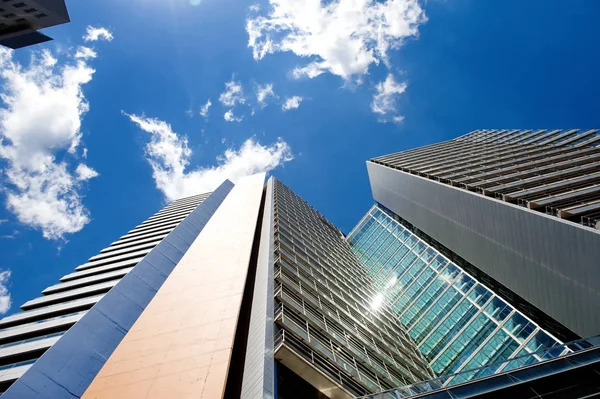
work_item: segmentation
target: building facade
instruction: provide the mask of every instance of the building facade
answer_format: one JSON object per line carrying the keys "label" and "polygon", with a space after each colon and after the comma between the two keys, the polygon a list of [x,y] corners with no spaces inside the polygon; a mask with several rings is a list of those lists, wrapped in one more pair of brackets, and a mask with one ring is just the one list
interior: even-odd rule
{"label": "building facade", "polygon": [[69,15],[64,0],[7,0],[2,2],[0,10],[0,45],[14,49],[17,49],[53,40],[38,30],[66,23],[70,21]]}
{"label": "building facade", "polygon": [[[370,391],[378,391],[379,387],[403,385],[412,381],[419,381],[432,374],[426,363],[386,302],[381,301],[376,288],[339,230],[291,190],[272,178],[268,184],[273,186],[275,313],[275,359],[331,397],[354,397]],[[305,372],[307,362],[311,367],[310,372]]]}
{"label": "building facade", "polygon": [[597,267],[600,256],[600,232],[596,228],[599,205],[596,186],[600,183],[600,136],[594,131],[562,130],[479,130],[450,141],[372,159],[367,164],[374,199],[402,219],[404,224],[419,232],[429,243],[447,255],[545,329],[564,341],[600,334],[600,274]]}
{"label": "building facade", "polygon": [[[446,387],[427,382],[455,372],[450,378],[457,383],[502,373],[524,365],[571,355],[584,356],[576,347],[563,344],[573,327],[545,308],[529,305],[523,292],[500,278],[521,266],[523,279],[528,278],[530,264],[504,264],[500,258],[480,263],[466,249],[479,253],[502,243],[485,236],[486,231],[479,232],[489,247],[473,249],[466,223],[460,226],[458,215],[482,222],[491,217],[495,224],[504,223],[503,238],[511,226],[520,237],[523,219],[534,217],[597,235],[596,230],[509,202],[371,161],[368,167],[376,203],[348,237],[289,188],[273,177],[265,181],[265,174],[250,175],[234,183],[225,180],[214,192],[175,201],[43,291],[43,295],[22,305],[22,312],[0,319],[0,385],[4,398],[126,399],[181,398],[312,398],[397,397],[401,386]],[[477,208],[477,202],[453,203],[464,198],[446,198],[443,188],[529,215],[498,220],[500,214]],[[570,301],[570,286],[554,287],[562,300]],[[541,277],[532,289],[543,291],[550,282]],[[427,193],[423,182],[435,184],[439,191]],[[455,228],[454,241],[442,235]],[[501,265],[498,276],[489,267]]]}
{"label": "building facade", "polygon": [[136,398],[195,397],[294,398],[301,392],[303,397],[351,398],[435,377],[434,372],[388,304],[382,298],[341,232],[295,193],[275,179],[260,174],[242,179],[234,185],[226,181],[214,192],[174,202],[106,248],[22,307],[23,311],[0,320],[0,336],[7,336],[4,363],[5,398]]}
{"label": "building facade", "polygon": [[41,296],[21,305],[23,311],[0,319],[0,388],[4,397],[24,398],[31,397],[64,398],[80,397],[126,333],[163,282],[181,256],[179,251],[184,249],[177,238],[198,234],[209,215],[214,212],[233,185],[227,181],[213,193],[200,195],[175,201],[93,256],[87,262],[76,267],[75,271],[62,277],[58,283],[45,289]]}
{"label": "building facade", "polygon": [[[480,372],[490,373],[501,372],[504,360],[537,352],[561,344],[559,340],[552,336],[454,263],[394,218],[395,214],[379,205],[374,205],[349,235],[348,239],[360,262],[377,286],[376,292],[388,301],[399,320],[419,349],[436,375],[452,374],[493,364],[498,366],[494,369],[487,367]],[[481,376],[475,373],[472,378]]]}

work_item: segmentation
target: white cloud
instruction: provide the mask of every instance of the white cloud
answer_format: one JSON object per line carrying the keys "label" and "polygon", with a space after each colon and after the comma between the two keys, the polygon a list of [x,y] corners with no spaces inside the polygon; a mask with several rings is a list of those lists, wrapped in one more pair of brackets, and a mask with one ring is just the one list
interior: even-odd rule
{"label": "white cloud", "polygon": [[260,5],[258,4],[254,4],[248,7],[249,11],[253,12],[257,12],[260,11]]}
{"label": "white cloud", "polygon": [[17,230],[13,230],[13,233],[11,234],[0,235],[0,239],[14,239],[21,233]]}
{"label": "white cloud", "polygon": [[394,116],[392,119],[393,123],[399,124],[400,123],[404,121],[404,116]]}
{"label": "white cloud", "polygon": [[200,115],[206,118],[208,116],[209,112],[209,108],[211,107],[212,103],[210,99],[211,98],[209,98],[206,103],[200,109]]}
{"label": "white cloud", "polygon": [[225,83],[226,88],[225,92],[221,93],[219,97],[219,101],[225,106],[230,107],[234,107],[237,103],[241,104],[245,103],[245,97],[244,99],[243,89],[240,83],[233,80]]}
{"label": "white cloud", "polygon": [[7,286],[11,275],[11,271],[8,270],[0,272],[0,314],[5,314],[10,308],[12,304],[12,299]]}
{"label": "white cloud", "polygon": [[291,96],[293,97],[286,98],[283,105],[282,106],[282,110],[285,112],[289,110],[295,109],[299,108],[300,104],[303,100],[303,97],[297,96]]}
{"label": "white cloud", "polygon": [[243,117],[237,117],[233,114],[233,110],[228,110],[228,111],[224,113],[224,120],[228,122],[241,122],[243,119]]}
{"label": "white cloud", "polygon": [[77,179],[83,181],[91,179],[98,176],[98,172],[84,164],[79,164],[76,169],[75,172],[77,175]]}
{"label": "white cloud", "polygon": [[19,222],[42,231],[44,237],[50,239],[62,239],[65,234],[77,232],[89,222],[89,213],[81,201],[81,181],[71,172],[74,167],[72,162],[82,137],[80,129],[82,116],[90,109],[82,91],[82,86],[91,81],[94,70],[81,58],[71,62],[66,60],[61,66],[49,50],[34,52],[28,66],[21,65],[13,59],[13,51],[0,48],[0,77],[2,81],[2,100],[5,106],[0,109],[0,157],[7,161],[4,168],[6,201],[7,209],[15,214]]}
{"label": "white cloud", "polygon": [[8,219],[0,219],[0,225],[8,222]]}
{"label": "white cloud", "polygon": [[253,138],[247,139],[239,149],[227,149],[223,154],[217,158],[217,166],[206,166],[188,170],[192,152],[188,145],[187,138],[178,136],[166,122],[157,119],[134,115],[125,114],[143,130],[151,135],[150,141],[146,147],[146,156],[152,168],[156,186],[164,195],[167,199],[172,200],[204,192],[212,191],[226,179],[230,179],[234,182],[241,177],[261,172],[267,172],[293,159],[290,147],[281,139],[269,146],[262,145]]}
{"label": "white cloud", "polygon": [[86,34],[83,38],[84,41],[96,41],[101,40],[112,41],[114,37],[111,31],[105,28],[101,27],[96,27],[88,26],[87,29]]}
{"label": "white cloud", "polygon": [[96,51],[91,48],[84,46],[78,46],[77,50],[75,54],[75,58],[83,59],[84,60],[93,59],[97,57],[97,55]]}
{"label": "white cloud", "polygon": [[[376,86],[376,93],[374,94],[371,106],[372,111],[382,116],[385,116],[396,111],[396,96],[405,92],[407,85],[405,82],[399,83],[396,82],[392,74],[388,74],[387,78],[383,81],[378,83]],[[396,116],[392,119],[396,123],[400,123],[404,118],[400,116]],[[385,119],[381,120],[385,122]]]}
{"label": "white cloud", "polygon": [[346,79],[365,74],[371,64],[388,63],[388,52],[401,46],[406,39],[418,35],[418,27],[427,20],[418,0],[334,0],[325,2],[321,0],[269,0],[270,8],[267,15],[251,16],[246,22],[246,27],[249,37],[248,46],[252,48],[254,59],[259,60],[269,54],[280,52],[292,52],[298,56],[311,59],[306,65],[296,68],[293,72],[294,77],[315,77],[325,72],[331,73]]}
{"label": "white cloud", "polygon": [[267,104],[266,100],[271,97],[271,98],[275,97],[275,95],[273,89],[273,84],[266,84],[262,86],[261,85],[257,85],[256,91],[256,95],[258,104],[262,107],[265,107]]}

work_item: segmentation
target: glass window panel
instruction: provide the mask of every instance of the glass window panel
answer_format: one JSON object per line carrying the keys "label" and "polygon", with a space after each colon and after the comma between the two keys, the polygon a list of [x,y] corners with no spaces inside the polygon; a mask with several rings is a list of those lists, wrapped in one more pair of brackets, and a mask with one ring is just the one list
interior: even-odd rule
{"label": "glass window panel", "polygon": [[491,297],[492,293],[486,288],[482,285],[481,284],[477,284],[473,290],[469,295],[468,297],[474,301],[474,302],[480,306],[481,306],[486,303],[489,298]]}
{"label": "glass window panel", "polygon": [[538,331],[526,345],[532,352],[534,352],[556,345],[558,342],[552,338],[546,333],[543,331]]}
{"label": "glass window panel", "polygon": [[485,309],[486,314],[492,317],[497,321],[502,321],[512,312],[512,308],[507,304],[495,295]]}

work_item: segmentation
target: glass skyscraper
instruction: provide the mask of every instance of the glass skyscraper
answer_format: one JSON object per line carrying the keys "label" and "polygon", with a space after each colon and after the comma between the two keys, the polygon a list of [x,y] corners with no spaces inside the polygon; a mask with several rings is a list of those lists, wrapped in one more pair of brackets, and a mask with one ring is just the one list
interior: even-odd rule
{"label": "glass skyscraper", "polygon": [[[480,168],[453,156],[450,147],[479,149],[465,141],[501,139],[479,134],[407,155],[398,154],[367,162],[375,204],[348,236],[284,184],[261,173],[234,182],[224,181],[214,192],[177,200],[117,240],[22,306],[23,311],[0,319],[0,387],[6,399],[147,399],[178,398],[311,399],[394,398],[441,393],[446,398],[495,393],[517,397],[534,392],[599,392],[593,383],[571,384],[574,377],[593,382],[600,356],[600,339],[593,338],[565,344],[575,332],[594,331],[596,314],[586,317],[598,304],[580,301],[595,296],[591,291],[572,296],[573,281],[562,282],[568,275],[593,287],[597,273],[585,260],[598,248],[585,246],[599,234],[596,230],[477,192],[404,168],[406,159],[429,164],[451,162],[455,167]],[[503,142],[485,142],[487,158],[509,158],[520,151],[517,145],[507,154]],[[517,140],[530,134],[524,131],[501,138]],[[523,151],[555,151],[556,147],[527,148]],[[529,285],[534,293],[535,304],[526,301]],[[559,146],[571,132],[556,134]],[[551,287],[556,298],[541,301]],[[562,318],[565,307],[572,309],[573,317]],[[577,143],[591,144],[591,132]]]}
{"label": "glass skyscraper", "polygon": [[[340,393],[353,396],[418,381],[432,375],[431,371],[403,327],[397,323],[395,315],[388,305],[379,300],[376,287],[355,256],[340,231],[296,194],[277,180],[271,179],[274,189],[275,269],[275,319],[277,326],[275,349],[275,358],[291,369],[300,373],[306,361],[342,388]],[[320,386],[327,385],[324,381],[309,379],[312,383]],[[335,386],[330,383],[325,392],[334,392]]]}
{"label": "glass skyscraper", "polygon": [[[561,343],[499,297],[489,289],[397,221],[391,212],[375,204],[349,235],[347,239],[366,271],[377,286],[376,292],[390,305],[401,323],[427,360],[429,365],[437,375],[450,374],[500,362],[504,360],[554,346]],[[486,373],[501,371],[487,368]]]}
{"label": "glass skyscraper", "polygon": [[600,137],[596,130],[535,130],[497,129],[493,130],[477,130],[452,140],[370,159],[367,164],[374,199],[426,236],[429,242],[451,254],[461,266],[511,302],[522,312],[564,341],[600,333],[600,273],[597,266],[600,255],[600,231],[596,227],[599,216],[600,152]]}

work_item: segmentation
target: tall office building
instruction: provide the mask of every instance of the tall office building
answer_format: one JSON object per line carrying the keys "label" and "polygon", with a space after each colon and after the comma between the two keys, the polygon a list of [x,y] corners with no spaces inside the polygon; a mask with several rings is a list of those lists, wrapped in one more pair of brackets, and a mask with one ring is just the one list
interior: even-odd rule
{"label": "tall office building", "polygon": [[2,396],[8,398],[126,398],[203,397],[285,398],[310,397],[350,398],[424,380],[436,376],[385,300],[381,300],[371,280],[341,232],[288,188],[273,178],[265,183],[264,173],[242,179],[236,184],[225,182],[213,193],[176,201],[61,279],[61,283],[44,290],[43,296],[23,304],[23,311],[0,320],[0,336],[11,336],[4,357],[5,388],[18,379]]}
{"label": "tall office building", "polygon": [[374,200],[397,215],[404,226],[418,232],[420,236],[540,325],[563,341],[600,334],[600,275],[598,267],[600,256],[600,234],[596,224],[599,217],[600,151],[600,137],[595,130],[479,130],[450,141],[372,159],[367,164]]}
{"label": "tall office building", "polygon": [[3,0],[0,6],[0,45],[15,49],[46,42],[53,39],[37,31],[42,29],[69,22],[69,15],[64,0]]}
{"label": "tall office building", "polygon": [[[377,290],[340,231],[298,196],[273,178],[268,185],[272,186],[275,270],[275,312],[276,330],[275,359],[330,397],[352,397],[368,392],[379,391],[378,387],[402,385],[427,378],[432,373],[406,332],[398,322],[386,302],[380,300]],[[295,397],[292,392],[288,398]]]}
{"label": "tall office building", "polygon": [[[23,304],[23,311],[0,320],[0,339],[7,343],[0,351],[0,378],[4,378],[5,398],[83,398],[87,399],[191,397],[198,398],[351,398],[363,395],[384,398],[451,387],[437,380],[441,374],[459,372],[462,376],[440,377],[453,386],[483,376],[495,376],[531,364],[585,354],[577,348],[588,348],[591,341],[567,346],[491,288],[488,275],[472,273],[473,266],[406,220],[374,189],[377,202],[348,237],[286,186],[272,177],[267,182],[263,173],[220,185],[214,192],[176,201],[61,279],[61,283],[44,290],[43,296]],[[392,185],[383,188],[397,192]]]}
{"label": "tall office building", "polygon": [[45,289],[40,296],[21,305],[22,312],[16,313],[0,320],[0,392],[8,391],[3,397],[34,397],[62,398],[78,397],[93,378],[105,360],[150,299],[152,291],[158,288],[178,260],[174,247],[176,238],[184,234],[190,234],[192,220],[198,220],[198,213],[211,214],[230,188],[229,182],[211,194],[204,194],[175,201],[124,235],[84,263],[76,267],[75,271],[62,277],[59,283]]}

